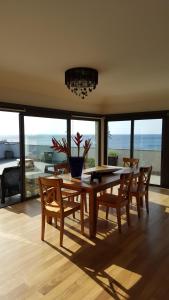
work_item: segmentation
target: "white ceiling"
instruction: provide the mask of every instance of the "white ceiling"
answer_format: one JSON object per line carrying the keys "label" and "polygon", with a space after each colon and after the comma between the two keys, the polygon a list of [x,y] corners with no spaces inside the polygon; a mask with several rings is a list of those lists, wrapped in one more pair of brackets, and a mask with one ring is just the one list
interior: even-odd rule
{"label": "white ceiling", "polygon": [[[169,109],[169,0],[163,0],[85,0],[6,0],[0,2],[0,101],[86,112],[103,113],[111,113],[162,110]],[[96,89],[85,100],[73,95],[64,84],[64,73],[66,69],[80,66],[97,68],[99,75],[99,83]]]}

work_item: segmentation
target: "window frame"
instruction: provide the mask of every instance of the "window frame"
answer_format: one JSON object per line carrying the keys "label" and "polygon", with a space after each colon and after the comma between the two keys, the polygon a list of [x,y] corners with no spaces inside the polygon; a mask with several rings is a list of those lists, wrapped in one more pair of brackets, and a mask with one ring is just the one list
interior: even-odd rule
{"label": "window frame", "polygon": [[105,138],[104,158],[104,162],[106,165],[107,161],[107,153],[108,149],[107,148],[108,126],[108,122],[111,121],[131,121],[131,133],[130,140],[131,142],[130,157],[133,158],[134,148],[134,121],[139,120],[141,120],[162,119],[162,131],[161,158],[161,180],[160,185],[152,184],[151,185],[165,188],[169,188],[169,182],[167,179],[167,175],[169,178],[169,162],[168,164],[166,163],[169,151],[169,138],[168,140],[169,132],[169,112],[167,111],[160,111],[156,112],[145,112],[137,113],[106,115],[105,118],[105,132],[104,130]]}

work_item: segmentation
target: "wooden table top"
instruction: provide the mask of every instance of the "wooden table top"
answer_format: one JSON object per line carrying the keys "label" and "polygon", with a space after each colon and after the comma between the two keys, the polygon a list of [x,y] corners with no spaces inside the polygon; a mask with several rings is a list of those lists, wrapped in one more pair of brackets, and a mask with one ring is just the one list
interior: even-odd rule
{"label": "wooden table top", "polygon": [[[77,190],[83,189],[87,192],[95,191],[96,192],[106,189],[110,187],[118,184],[120,179],[120,174],[128,171],[132,169],[129,168],[117,167],[102,166],[88,169],[86,169],[84,171],[81,178],[72,178],[70,173],[68,174],[64,174],[57,176],[58,177],[62,178],[63,180],[64,187]],[[97,181],[99,180],[93,180],[95,181],[91,182],[91,175],[89,175],[93,172],[97,172],[98,171],[104,173],[101,178],[101,182]],[[56,178],[56,176],[51,175],[50,178]],[[114,168],[116,168],[116,171],[114,171]],[[112,173],[111,171],[112,168]]]}
{"label": "wooden table top", "polygon": [[103,165],[101,166],[97,166],[92,168],[86,169],[83,171],[83,174],[92,174],[94,172],[101,173],[101,174],[105,173],[109,174],[107,173],[112,173],[122,170],[124,170],[124,168],[119,166],[111,166],[107,165]]}

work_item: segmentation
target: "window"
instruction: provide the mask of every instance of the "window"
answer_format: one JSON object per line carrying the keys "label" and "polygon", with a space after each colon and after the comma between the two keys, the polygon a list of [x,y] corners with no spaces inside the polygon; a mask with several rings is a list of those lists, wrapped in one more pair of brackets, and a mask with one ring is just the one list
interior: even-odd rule
{"label": "window", "polygon": [[140,166],[148,165],[152,165],[152,173],[151,180],[150,182],[154,184],[160,184],[161,166],[161,152],[162,130],[162,119],[151,119],[147,120],[138,120],[134,121],[134,156],[135,158],[139,158],[140,162],[139,163]]}
{"label": "window", "polygon": [[[115,164],[122,165],[122,158],[131,156],[139,159],[139,166],[143,166],[152,165],[152,170],[151,183],[153,184],[160,185],[161,179],[161,155],[162,133],[162,119],[140,119],[142,120],[118,121],[108,121],[108,135],[107,160],[108,164],[115,165]],[[119,161],[115,162],[115,158],[111,163],[111,156],[116,156],[114,155],[118,156],[118,160]],[[129,148],[131,143],[131,149]]]}
{"label": "window", "polygon": [[[98,165],[98,121],[80,120],[71,120],[71,135],[75,135],[78,132],[83,135],[83,139],[89,139],[90,137],[92,145],[87,155],[85,163],[85,168],[88,168],[93,167],[96,165]],[[77,147],[75,147],[75,145],[72,139],[71,140],[71,154],[72,156],[76,156],[77,154],[76,149],[77,151]],[[81,147],[81,155],[83,150]]]}
{"label": "window", "polygon": [[63,119],[57,119],[38,117],[24,117],[25,129],[25,184],[26,196],[29,197],[38,194],[38,177],[53,170],[53,164],[61,162],[67,159],[64,153],[58,153],[51,148],[52,144],[51,140],[53,136],[54,138],[61,140],[63,137],[67,139],[67,120]]}
{"label": "window", "polygon": [[[131,125],[131,121],[109,121],[108,124],[108,145],[107,150],[108,148],[108,155],[107,153],[108,159],[108,164],[115,165],[115,164],[122,165],[123,165],[123,160],[122,162],[123,157],[130,157],[130,139]],[[111,157],[116,157],[114,156],[118,157],[118,161],[112,160]],[[114,161],[114,163],[112,162],[110,161]]]}
{"label": "window", "polygon": [[[20,164],[20,150],[19,129],[19,114],[15,112],[12,112],[0,111],[0,175],[2,175],[4,169],[12,167],[19,166]],[[11,187],[7,184],[8,188],[4,189],[5,191],[5,199],[7,194],[10,195],[14,195],[11,197],[7,199],[11,202],[8,202],[6,198],[4,203],[7,203],[18,202],[21,200],[20,194],[21,190],[20,188],[21,182],[18,183],[18,188],[15,196],[12,186]],[[10,174],[11,181],[10,184],[12,185],[16,184],[15,181],[15,177],[13,181],[11,174],[12,174],[17,171],[12,169]]]}

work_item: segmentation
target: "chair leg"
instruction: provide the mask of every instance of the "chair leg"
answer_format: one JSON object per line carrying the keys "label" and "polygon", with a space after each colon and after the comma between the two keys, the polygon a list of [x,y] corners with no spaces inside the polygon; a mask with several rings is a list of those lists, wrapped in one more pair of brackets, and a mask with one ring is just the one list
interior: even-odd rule
{"label": "chair leg", "polygon": [[132,204],[132,194],[129,194],[129,203]]}
{"label": "chair leg", "polygon": [[97,202],[96,207],[96,218],[98,219],[99,206],[99,202]]}
{"label": "chair leg", "polygon": [[63,244],[63,240],[64,226],[64,219],[65,218],[61,217],[60,222],[60,246],[64,245]]}
{"label": "chair leg", "polygon": [[84,203],[86,199],[86,194],[82,194],[81,197],[81,205],[80,214],[81,228],[81,233],[83,236],[84,232]]}
{"label": "chair leg", "polygon": [[110,188],[110,193],[113,194],[113,187]]}
{"label": "chair leg", "polygon": [[84,203],[85,213],[87,213],[88,212],[87,207],[87,198],[85,193],[84,199]]}
{"label": "chair leg", "polygon": [[110,207],[106,207],[106,220],[108,220],[109,208]]}
{"label": "chair leg", "polygon": [[120,208],[116,208],[117,214],[117,215],[118,229],[121,234],[121,209]]}
{"label": "chair leg", "polygon": [[41,240],[44,241],[45,227],[45,216],[43,213],[41,216]]}
{"label": "chair leg", "polygon": [[[75,197],[71,196],[70,199],[71,202],[74,202],[75,201]],[[75,219],[75,211],[73,214],[73,218]]]}
{"label": "chair leg", "polygon": [[140,207],[143,207],[143,196],[141,196],[140,199]]}
{"label": "chair leg", "polygon": [[[73,196],[69,196],[68,201],[73,202],[75,202],[75,197]],[[75,220],[75,212],[73,212],[73,217]],[[78,195],[76,198],[77,201],[78,197]]]}
{"label": "chair leg", "polygon": [[57,217],[54,217],[54,225],[56,229],[57,227]]}
{"label": "chair leg", "polygon": [[148,192],[145,194],[145,202],[146,206],[147,214],[149,214],[149,205]]}
{"label": "chair leg", "polygon": [[140,218],[140,197],[138,195],[136,198],[137,206],[138,218]]}
{"label": "chair leg", "polygon": [[129,206],[129,202],[126,206],[126,213],[128,226],[130,226],[130,215]]}

